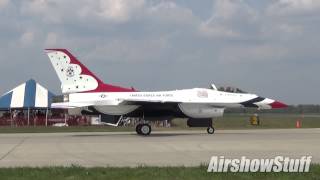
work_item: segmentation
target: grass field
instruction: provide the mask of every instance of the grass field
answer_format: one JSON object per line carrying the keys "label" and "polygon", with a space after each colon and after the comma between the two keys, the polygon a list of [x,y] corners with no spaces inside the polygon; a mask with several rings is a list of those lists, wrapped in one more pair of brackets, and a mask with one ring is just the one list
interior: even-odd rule
{"label": "grass field", "polygon": [[218,129],[245,129],[268,128],[295,128],[296,126],[296,122],[297,120],[301,120],[302,124],[302,128],[320,128],[320,116],[311,114],[302,116],[298,114],[260,114],[260,126],[252,126],[249,122],[250,114],[226,114],[226,115],[214,121],[217,128]]}
{"label": "grass field", "polygon": [[191,167],[148,167],[126,168],[115,168],[111,167],[103,168],[96,168],[68,167],[27,168],[0,168],[0,179],[13,180],[58,180],[70,180],[93,179],[97,180],[112,179],[120,179],[133,180],[137,179],[142,180],[159,180],[164,179],[177,180],[179,179],[188,180],[217,179],[285,179],[289,180],[300,179],[320,179],[320,165],[312,165],[309,173],[235,173],[206,173],[207,166]]}
{"label": "grass field", "polygon": [[[258,129],[263,128],[261,129],[276,128],[296,128],[296,120],[301,120],[302,124],[302,128],[320,128],[320,115],[316,115],[312,114],[308,115],[304,115],[304,117],[298,114],[260,114],[260,126],[250,125],[249,119],[252,114],[225,114],[225,115],[214,120],[213,122],[216,129]],[[186,121],[184,120],[178,119],[173,122],[179,127],[186,127]]]}
{"label": "grass field", "polygon": [[[320,115],[306,115],[303,117],[297,114],[260,114],[260,120],[261,124],[258,126],[252,126],[249,122],[250,114],[226,114],[225,116],[218,118],[214,120],[214,126],[217,130],[226,129],[257,129],[280,128],[295,128],[296,122],[297,120],[301,120],[302,124],[302,128],[320,128]],[[135,132],[134,127],[121,127],[99,126],[72,126],[70,127],[0,127],[0,133],[43,133],[66,132],[109,132],[130,131]],[[192,130],[196,129],[200,130],[204,130],[206,128],[188,128],[187,124],[185,119],[175,119],[173,122],[174,126],[170,128],[153,128],[153,130],[161,131],[166,130]]]}

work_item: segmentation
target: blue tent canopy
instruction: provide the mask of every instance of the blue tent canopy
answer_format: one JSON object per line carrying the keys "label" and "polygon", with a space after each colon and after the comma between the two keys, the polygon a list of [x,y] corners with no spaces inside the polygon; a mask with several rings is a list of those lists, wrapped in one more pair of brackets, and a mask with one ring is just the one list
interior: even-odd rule
{"label": "blue tent canopy", "polygon": [[35,80],[31,79],[26,82],[18,86],[0,97],[0,109],[21,108],[27,109],[28,108],[50,108],[52,99],[55,95],[39,84],[35,81]]}

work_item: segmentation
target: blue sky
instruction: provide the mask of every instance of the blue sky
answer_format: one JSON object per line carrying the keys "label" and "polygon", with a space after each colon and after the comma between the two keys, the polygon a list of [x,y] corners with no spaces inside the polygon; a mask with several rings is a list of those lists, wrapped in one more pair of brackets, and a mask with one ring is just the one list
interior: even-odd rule
{"label": "blue sky", "polygon": [[211,82],[220,85],[232,85],[263,96],[278,99],[291,104],[319,104],[320,98],[319,94],[320,40],[320,0],[203,0],[199,1],[189,0],[95,0],[30,0],[26,1],[10,0],[0,0],[0,92],[1,94],[32,77],[55,93],[60,93],[60,86],[59,81],[43,50],[47,48],[67,48],[102,79],[106,82],[124,86],[132,86],[140,90],[165,90],[198,87],[208,87]]}

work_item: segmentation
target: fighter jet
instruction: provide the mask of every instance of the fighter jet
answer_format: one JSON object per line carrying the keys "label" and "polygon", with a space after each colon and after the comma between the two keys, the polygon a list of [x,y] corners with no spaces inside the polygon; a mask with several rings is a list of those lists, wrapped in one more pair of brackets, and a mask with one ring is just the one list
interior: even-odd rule
{"label": "fighter jet", "polygon": [[247,93],[237,88],[218,88],[213,84],[208,88],[197,88],[166,91],[155,91],[151,92],[139,91],[133,88],[129,88],[117,86],[105,83],[95,75],[74,56],[67,49],[46,49],[46,52],[60,80],[62,92],[64,97],[62,102],[57,102],[52,104],[52,108],[67,108],[70,114],[89,115],[99,115],[106,122],[110,125],[118,126],[120,121],[127,117],[136,118],[140,120],[136,127],[137,134],[146,136],[151,134],[151,130],[150,121],[157,120],[170,120],[174,118],[186,118],[189,127],[206,127],[209,134],[213,134],[215,130],[213,126],[212,119],[223,115],[225,109],[237,107],[266,109],[283,108],[288,107],[284,103],[268,98],[261,97],[255,94]]}

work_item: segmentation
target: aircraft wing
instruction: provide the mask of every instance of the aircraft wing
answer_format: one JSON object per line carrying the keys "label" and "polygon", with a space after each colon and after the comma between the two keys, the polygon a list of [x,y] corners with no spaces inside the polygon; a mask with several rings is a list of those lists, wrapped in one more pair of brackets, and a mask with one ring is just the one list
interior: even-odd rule
{"label": "aircraft wing", "polygon": [[67,102],[62,102],[60,103],[53,103],[51,104],[51,108],[60,109],[71,109],[75,108],[86,107],[94,105],[95,104],[89,103],[83,103]]}
{"label": "aircraft wing", "polygon": [[[123,99],[121,103],[119,105],[152,105],[158,104],[156,105],[167,104],[174,104],[185,103],[187,104],[191,102],[178,101],[158,100],[154,100],[136,99]],[[238,107],[241,106],[235,103],[217,103],[199,102],[193,102],[190,104],[206,104],[214,108],[219,108],[233,107]]]}

